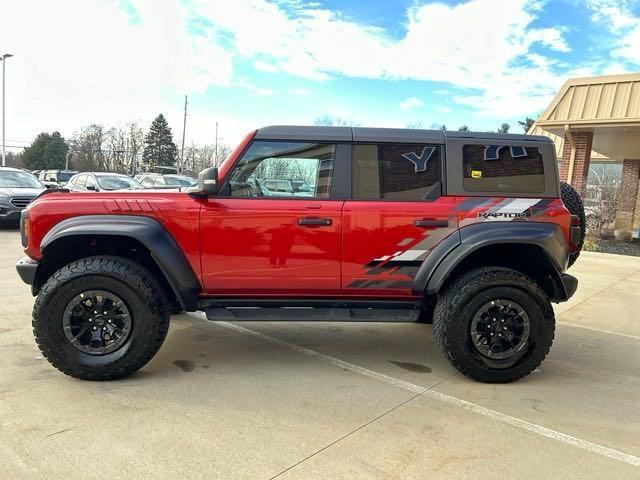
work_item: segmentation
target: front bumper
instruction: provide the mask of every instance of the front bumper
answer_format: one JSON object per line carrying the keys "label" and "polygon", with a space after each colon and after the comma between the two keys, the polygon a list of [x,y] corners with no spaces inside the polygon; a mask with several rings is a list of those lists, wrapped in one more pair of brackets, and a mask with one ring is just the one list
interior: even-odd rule
{"label": "front bumper", "polygon": [[16,269],[20,277],[26,284],[33,285],[35,281],[36,272],[38,267],[39,263],[29,257],[25,256],[19,260],[16,264]]}
{"label": "front bumper", "polygon": [[22,209],[18,209],[6,207],[0,207],[0,223],[5,224],[18,224],[20,220],[21,212]]}

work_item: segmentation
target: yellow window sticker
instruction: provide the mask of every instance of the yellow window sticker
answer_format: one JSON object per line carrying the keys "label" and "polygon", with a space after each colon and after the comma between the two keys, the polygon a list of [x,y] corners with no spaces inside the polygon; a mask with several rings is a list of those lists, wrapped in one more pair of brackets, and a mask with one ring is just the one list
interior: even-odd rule
{"label": "yellow window sticker", "polygon": [[478,179],[482,178],[482,172],[478,170],[472,170],[471,173],[471,177],[474,179]]}

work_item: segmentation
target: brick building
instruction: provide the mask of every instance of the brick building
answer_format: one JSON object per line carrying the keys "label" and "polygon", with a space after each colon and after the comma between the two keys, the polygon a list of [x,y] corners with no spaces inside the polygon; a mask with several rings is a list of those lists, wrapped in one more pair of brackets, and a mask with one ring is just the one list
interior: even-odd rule
{"label": "brick building", "polygon": [[558,156],[561,179],[571,184],[584,196],[588,193],[590,181],[596,168],[609,167],[617,174],[616,184],[618,191],[614,225],[616,235],[620,237],[639,236],[640,224],[640,73],[631,74],[570,79],[563,85],[550,105],[539,117],[528,133],[547,136],[554,140]]}

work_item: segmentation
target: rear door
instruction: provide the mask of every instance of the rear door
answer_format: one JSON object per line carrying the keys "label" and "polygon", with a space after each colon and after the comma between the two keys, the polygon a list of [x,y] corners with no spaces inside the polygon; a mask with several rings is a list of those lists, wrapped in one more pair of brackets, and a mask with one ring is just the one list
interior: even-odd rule
{"label": "rear door", "polygon": [[411,296],[413,280],[421,264],[435,245],[457,230],[457,210],[455,198],[443,197],[444,148],[442,144],[426,142],[416,143],[361,143],[353,145],[351,164],[351,200],[346,202],[343,211],[343,293],[363,296],[370,295]]}

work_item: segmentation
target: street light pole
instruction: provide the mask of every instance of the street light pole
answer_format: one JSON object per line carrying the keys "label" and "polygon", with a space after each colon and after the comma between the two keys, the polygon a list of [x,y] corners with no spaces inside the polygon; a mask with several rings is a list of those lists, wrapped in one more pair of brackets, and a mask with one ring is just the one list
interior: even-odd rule
{"label": "street light pole", "polygon": [[0,56],[2,60],[2,167],[6,166],[5,138],[5,67],[6,59],[12,57],[12,54],[4,54]]}

